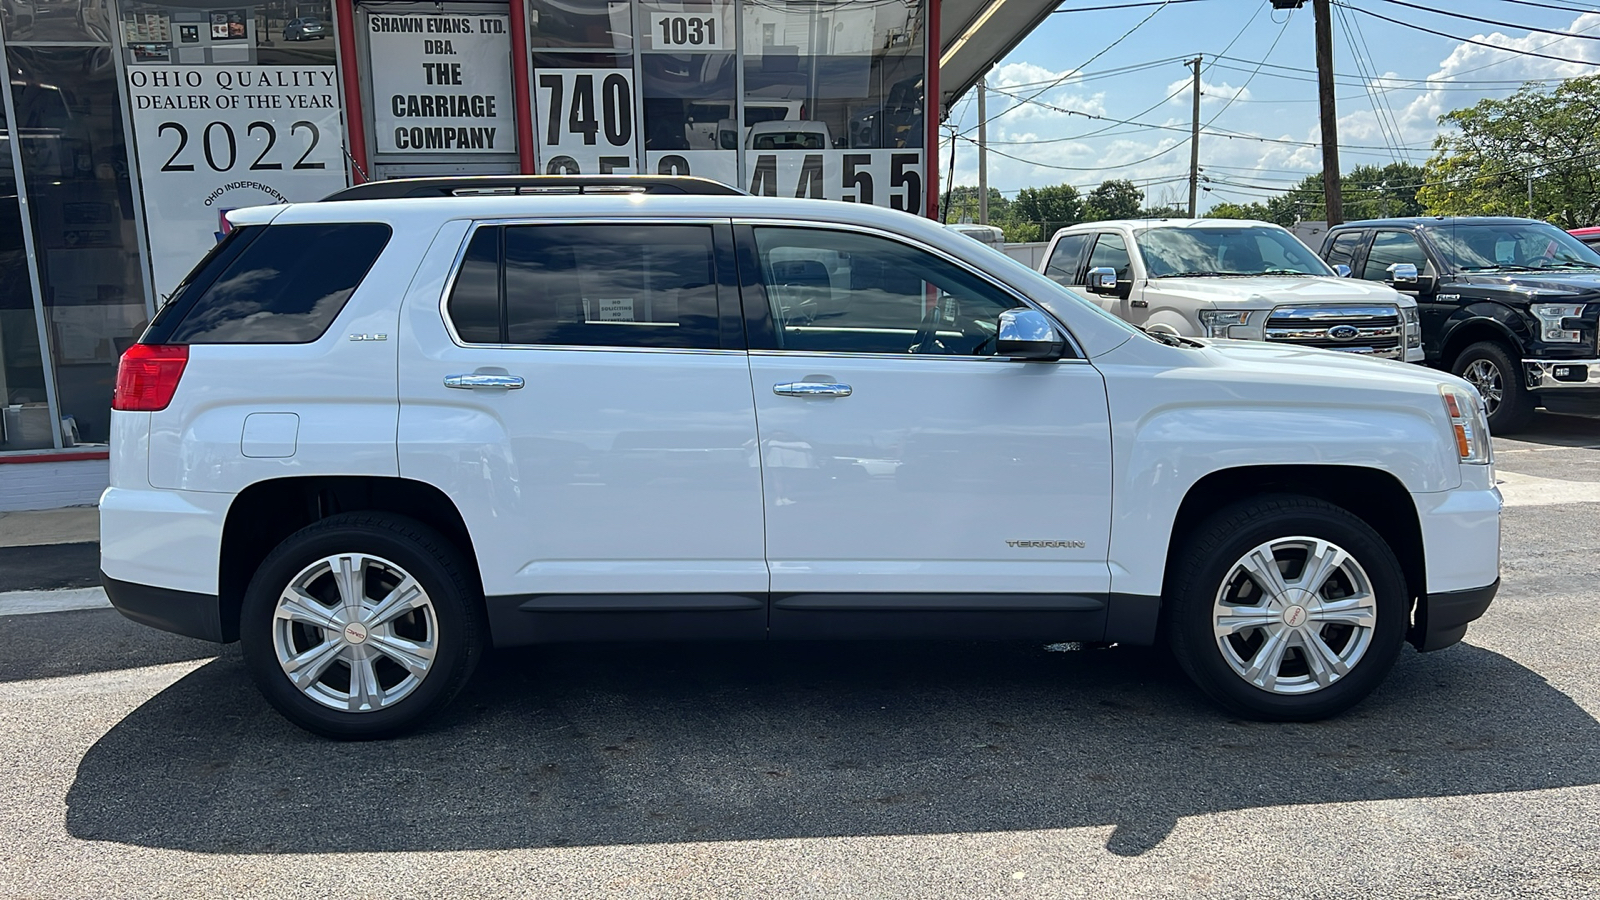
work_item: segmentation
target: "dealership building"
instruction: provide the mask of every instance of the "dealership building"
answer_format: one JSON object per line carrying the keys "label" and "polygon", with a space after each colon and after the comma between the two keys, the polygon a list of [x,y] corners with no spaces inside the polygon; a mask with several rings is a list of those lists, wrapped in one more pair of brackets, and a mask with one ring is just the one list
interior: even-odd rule
{"label": "dealership building", "polygon": [[1049,0],[444,0],[437,2],[319,0],[220,5],[214,0],[0,0],[0,44],[11,78],[0,109],[0,492],[0,511],[92,503],[103,487],[111,394],[119,358],[191,267],[229,228],[224,214],[240,207],[311,200],[371,179],[451,175],[648,173],[697,175],[760,194],[850,200],[937,216],[939,191],[938,128],[944,110],[1055,7]]}

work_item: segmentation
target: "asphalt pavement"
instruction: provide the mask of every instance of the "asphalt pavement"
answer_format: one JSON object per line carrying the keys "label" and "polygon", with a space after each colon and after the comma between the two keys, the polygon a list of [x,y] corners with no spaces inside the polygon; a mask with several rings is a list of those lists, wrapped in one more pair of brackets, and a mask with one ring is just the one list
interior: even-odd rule
{"label": "asphalt pavement", "polygon": [[1594,576],[1600,532],[1600,422],[1544,415],[1534,432],[1495,442],[1506,502],[1502,593],[1462,645],[1430,655],[1404,650],[1393,675],[1367,702],[1334,721],[1296,725],[1235,721],[1208,704],[1158,651],[1134,648],[1061,652],[1037,645],[895,644],[588,646],[505,651],[490,658],[449,713],[422,734],[377,744],[332,744],[295,729],[270,710],[249,684],[236,651],[140,628],[105,608],[0,617],[0,897],[1280,897],[1600,897],[1600,589]]}

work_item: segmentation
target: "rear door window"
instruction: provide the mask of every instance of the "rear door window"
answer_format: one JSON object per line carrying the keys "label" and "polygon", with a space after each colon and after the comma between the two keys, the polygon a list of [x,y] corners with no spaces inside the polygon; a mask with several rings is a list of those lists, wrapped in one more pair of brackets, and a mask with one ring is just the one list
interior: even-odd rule
{"label": "rear door window", "polygon": [[721,349],[713,228],[705,225],[583,224],[482,226],[475,232],[451,290],[446,308],[457,335],[464,343],[679,349]]}
{"label": "rear door window", "polygon": [[193,283],[175,303],[171,314],[152,327],[151,337],[165,343],[299,344],[317,341],[329,328],[391,238],[390,226],[378,223],[267,225],[234,252],[217,255],[212,263],[227,261],[225,266],[205,265],[195,275],[212,277],[208,284]]}

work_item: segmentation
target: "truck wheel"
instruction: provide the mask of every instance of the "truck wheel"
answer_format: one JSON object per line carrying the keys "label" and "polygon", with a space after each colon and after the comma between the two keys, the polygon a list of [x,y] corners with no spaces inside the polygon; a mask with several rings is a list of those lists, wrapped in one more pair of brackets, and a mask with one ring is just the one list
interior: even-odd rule
{"label": "truck wheel", "polygon": [[1533,396],[1524,386],[1520,363],[1500,342],[1486,341],[1468,345],[1451,364],[1451,372],[1473,384],[1484,400],[1491,432],[1495,434],[1508,434],[1525,428],[1532,419],[1535,407]]}
{"label": "truck wheel", "polygon": [[1310,721],[1341,713],[1367,696],[1385,678],[1399,652],[1408,623],[1409,600],[1403,573],[1392,551],[1367,523],[1338,507],[1309,497],[1281,494],[1253,498],[1225,508],[1205,521],[1176,557],[1168,592],[1167,634],[1174,654],[1182,668],[1209,697],[1236,713],[1260,720]]}
{"label": "truck wheel", "polygon": [[240,634],[246,666],[267,700],[291,722],[322,736],[350,740],[389,737],[413,729],[446,706],[465,684],[482,653],[485,629],[476,592],[461,554],[442,536],[415,520],[386,514],[354,513],[330,517],[296,532],[274,549],[253,576],[242,604]]}

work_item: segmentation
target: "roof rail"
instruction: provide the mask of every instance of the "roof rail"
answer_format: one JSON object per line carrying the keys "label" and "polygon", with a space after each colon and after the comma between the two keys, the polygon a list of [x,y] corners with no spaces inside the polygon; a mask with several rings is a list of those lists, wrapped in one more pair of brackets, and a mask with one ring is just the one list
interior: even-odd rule
{"label": "roof rail", "polygon": [[745,191],[709,179],[689,176],[639,175],[506,175],[502,176],[430,177],[373,181],[337,191],[323,198],[323,202],[333,201],[470,196],[605,194],[651,193],[656,194],[745,195]]}

